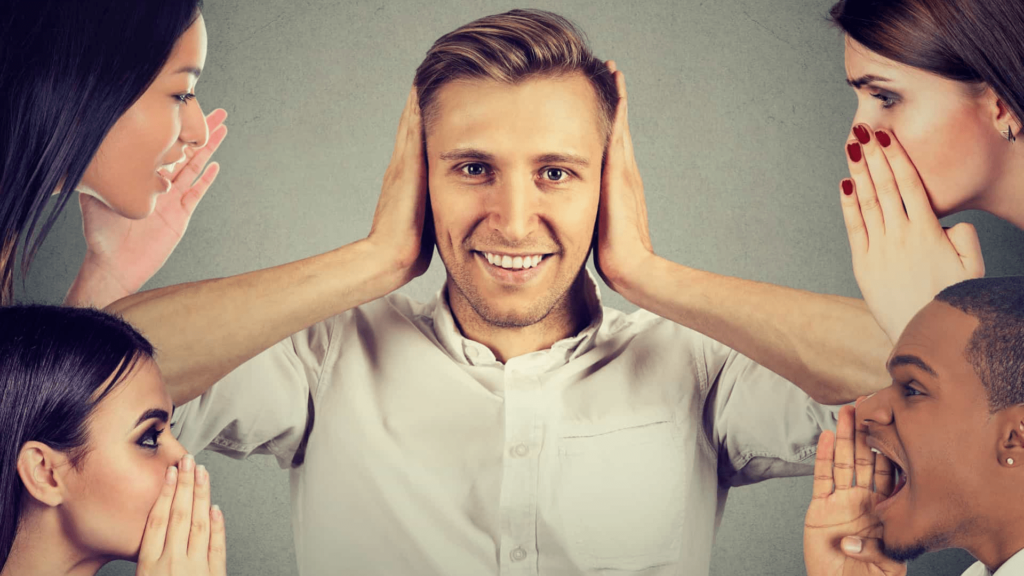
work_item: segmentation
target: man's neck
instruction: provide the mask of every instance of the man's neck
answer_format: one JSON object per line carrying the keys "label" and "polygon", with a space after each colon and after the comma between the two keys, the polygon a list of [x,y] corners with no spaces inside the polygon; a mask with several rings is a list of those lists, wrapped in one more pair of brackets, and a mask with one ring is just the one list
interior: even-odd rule
{"label": "man's neck", "polygon": [[591,320],[585,292],[586,287],[584,274],[581,273],[562,299],[542,321],[523,327],[503,327],[490,324],[478,315],[465,299],[452,299],[449,295],[449,302],[456,325],[464,337],[487,346],[493,353],[498,361],[505,363],[512,358],[533,352],[550,348],[555,342],[577,334],[589,325]]}
{"label": "man's neck", "polygon": [[973,545],[963,546],[987,568],[990,572],[994,573],[1016,554],[1024,549],[1024,523],[1015,517],[1001,523],[998,529],[988,530],[980,530],[972,535]]}

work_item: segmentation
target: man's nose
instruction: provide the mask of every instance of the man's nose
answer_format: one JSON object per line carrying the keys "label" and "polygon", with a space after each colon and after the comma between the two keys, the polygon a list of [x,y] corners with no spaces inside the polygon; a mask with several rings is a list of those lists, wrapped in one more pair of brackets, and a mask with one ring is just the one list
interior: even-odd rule
{"label": "man's nose", "polygon": [[527,238],[533,231],[536,226],[538,218],[537,213],[539,191],[532,180],[524,177],[505,180],[494,189],[493,201],[490,208],[493,227],[497,230],[510,242],[518,242]]}
{"label": "man's nose", "polygon": [[895,392],[896,386],[890,386],[868,397],[859,404],[856,409],[856,422],[861,425],[875,424],[876,425],[888,425],[892,423],[893,419],[893,414],[891,404],[892,396]]}

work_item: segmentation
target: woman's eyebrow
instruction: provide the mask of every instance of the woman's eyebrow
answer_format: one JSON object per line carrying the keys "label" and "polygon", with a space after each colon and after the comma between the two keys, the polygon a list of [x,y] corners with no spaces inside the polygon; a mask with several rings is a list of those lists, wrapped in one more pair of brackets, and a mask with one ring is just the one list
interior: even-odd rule
{"label": "woman's eyebrow", "polygon": [[854,88],[858,89],[867,84],[874,82],[891,82],[891,80],[886,78],[868,74],[869,75],[864,75],[856,79],[847,79],[847,83]]}
{"label": "woman's eyebrow", "polygon": [[156,408],[148,410],[141,415],[136,422],[133,428],[137,427],[147,420],[155,418],[164,423],[168,422],[170,415],[166,410]]}
{"label": "woman's eyebrow", "polygon": [[198,79],[203,71],[200,68],[192,66],[185,66],[174,73],[177,74],[181,74],[185,73],[194,75]]}

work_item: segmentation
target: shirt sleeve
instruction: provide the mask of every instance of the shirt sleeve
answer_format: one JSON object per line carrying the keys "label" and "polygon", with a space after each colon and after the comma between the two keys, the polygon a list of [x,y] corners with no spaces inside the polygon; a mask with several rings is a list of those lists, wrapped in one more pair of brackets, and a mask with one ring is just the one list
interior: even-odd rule
{"label": "shirt sleeve", "polygon": [[199,397],[175,409],[172,419],[175,434],[184,447],[192,453],[208,449],[239,459],[255,454],[270,454],[276,457],[280,466],[285,468],[301,464],[306,439],[314,418],[314,400],[331,342],[332,325],[329,320],[292,335],[239,366]]}
{"label": "shirt sleeve", "polygon": [[702,345],[707,372],[707,393],[704,409],[705,428],[718,454],[718,472],[721,484],[739,486],[771,478],[812,474],[817,440],[822,430],[834,430],[839,407],[825,406],[814,401],[795,385],[743,355],[714,340],[705,338]]}

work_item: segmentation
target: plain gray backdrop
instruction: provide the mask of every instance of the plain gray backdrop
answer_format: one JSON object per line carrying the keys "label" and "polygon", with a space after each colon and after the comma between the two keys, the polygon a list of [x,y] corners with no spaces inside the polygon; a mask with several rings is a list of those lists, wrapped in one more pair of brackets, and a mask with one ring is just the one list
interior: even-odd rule
{"label": "plain gray backdrop", "polygon": [[[661,0],[645,2],[558,0],[528,6],[555,11],[577,22],[587,33],[597,57],[616,59],[629,84],[631,128],[645,185],[655,250],[673,261],[721,273],[827,293],[858,296],[839,204],[838,182],[847,175],[843,148],[857,102],[845,83],[842,37],[825,19],[832,0]],[[481,0],[438,0],[429,3],[310,0],[207,0],[205,10],[210,52],[197,92],[203,109],[227,108],[230,133],[216,157],[223,171],[194,216],[184,241],[148,288],[245,272],[320,253],[366,236],[400,115],[416,67],[435,38],[477,17],[525,6]],[[258,576],[296,574],[290,522],[288,474],[267,457],[241,461],[204,453],[198,459],[211,469],[215,499],[227,516],[230,575]],[[802,524],[810,492],[810,478],[776,480],[732,491],[716,545],[712,575],[803,575]],[[72,203],[43,247],[25,284],[16,286],[21,301],[60,302],[84,254],[79,212]],[[1024,234],[985,214],[963,216],[978,226],[990,276],[1024,273],[1019,257]],[[959,575],[972,559],[961,551],[929,554],[911,565],[910,574]],[[436,256],[428,273],[401,290],[422,300],[432,296],[444,280],[443,266]],[[118,561],[100,572],[105,576],[133,574],[134,565]],[[634,307],[604,287],[605,303],[629,311]]]}

